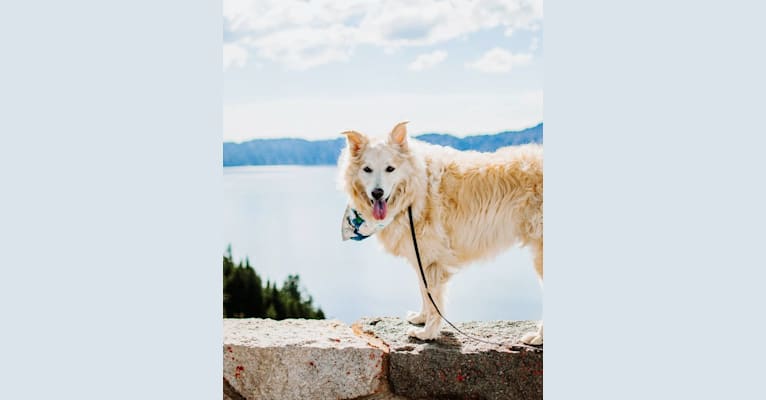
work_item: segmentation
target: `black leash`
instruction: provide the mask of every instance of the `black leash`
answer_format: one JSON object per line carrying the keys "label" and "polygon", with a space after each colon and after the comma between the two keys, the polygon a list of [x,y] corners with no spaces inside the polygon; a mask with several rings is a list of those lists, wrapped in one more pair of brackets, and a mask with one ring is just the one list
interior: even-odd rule
{"label": "black leash", "polygon": [[416,256],[422,279],[426,292],[431,303],[439,316],[457,332],[473,340],[497,346],[504,346],[510,348],[511,350],[530,349],[537,351],[541,351],[540,347],[518,343],[510,344],[494,342],[472,336],[464,332],[458,328],[443,315],[434,301],[430,292],[420,257],[413,220],[411,206],[408,206],[408,213],[412,238]]}

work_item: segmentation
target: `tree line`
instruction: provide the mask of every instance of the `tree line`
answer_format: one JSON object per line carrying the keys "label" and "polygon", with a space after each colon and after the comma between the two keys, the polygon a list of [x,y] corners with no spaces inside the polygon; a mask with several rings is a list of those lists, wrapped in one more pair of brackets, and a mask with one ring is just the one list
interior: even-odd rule
{"label": "tree line", "polygon": [[262,280],[252,267],[248,258],[235,263],[232,257],[231,246],[228,246],[227,250],[223,257],[223,310],[224,318],[269,318],[277,320],[289,318],[324,319],[325,315],[320,307],[314,307],[313,300],[310,295],[305,298],[300,288],[300,280],[299,275],[289,275],[279,289],[276,282],[267,281],[265,288],[262,284]]}

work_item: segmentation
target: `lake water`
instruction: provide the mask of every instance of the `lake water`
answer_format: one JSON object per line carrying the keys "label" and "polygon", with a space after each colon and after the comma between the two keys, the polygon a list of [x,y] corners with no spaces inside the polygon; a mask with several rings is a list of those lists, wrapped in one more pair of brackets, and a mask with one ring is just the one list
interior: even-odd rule
{"label": "lake water", "polygon": [[[419,310],[420,300],[418,285],[419,274],[404,260],[387,254],[374,236],[361,242],[341,240],[340,222],[347,203],[345,194],[336,189],[336,167],[268,166],[224,167],[224,242],[221,248],[222,254],[227,244],[231,244],[235,260],[247,256],[262,279],[276,280],[281,284],[288,274],[299,274],[303,286],[328,317],[351,323],[363,316],[404,316],[407,310]],[[512,248],[492,261],[469,266],[454,276],[449,286],[445,316],[454,322],[476,320],[540,319],[542,315],[542,294],[533,269],[530,252],[526,249]]]}

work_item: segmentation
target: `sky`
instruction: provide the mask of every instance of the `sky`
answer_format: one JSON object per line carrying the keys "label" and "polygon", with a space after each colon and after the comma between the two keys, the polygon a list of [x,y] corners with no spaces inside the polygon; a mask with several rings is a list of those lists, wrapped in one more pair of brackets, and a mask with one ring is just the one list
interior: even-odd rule
{"label": "sky", "polygon": [[310,139],[338,138],[342,131],[355,130],[372,135],[386,134],[399,121],[410,121],[408,128],[411,134],[431,132],[448,133],[460,136],[520,129],[536,125],[543,120],[543,27],[542,0],[399,0],[377,1],[343,0],[223,0],[223,18],[224,140],[238,142],[256,138],[292,137]]}

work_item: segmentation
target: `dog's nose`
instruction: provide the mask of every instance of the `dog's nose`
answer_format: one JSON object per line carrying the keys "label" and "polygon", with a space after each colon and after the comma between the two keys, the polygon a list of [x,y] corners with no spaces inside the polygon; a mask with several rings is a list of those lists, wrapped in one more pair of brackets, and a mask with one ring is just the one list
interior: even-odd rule
{"label": "dog's nose", "polygon": [[378,188],[376,188],[371,192],[372,196],[375,200],[379,199],[383,196],[384,192],[382,189]]}

